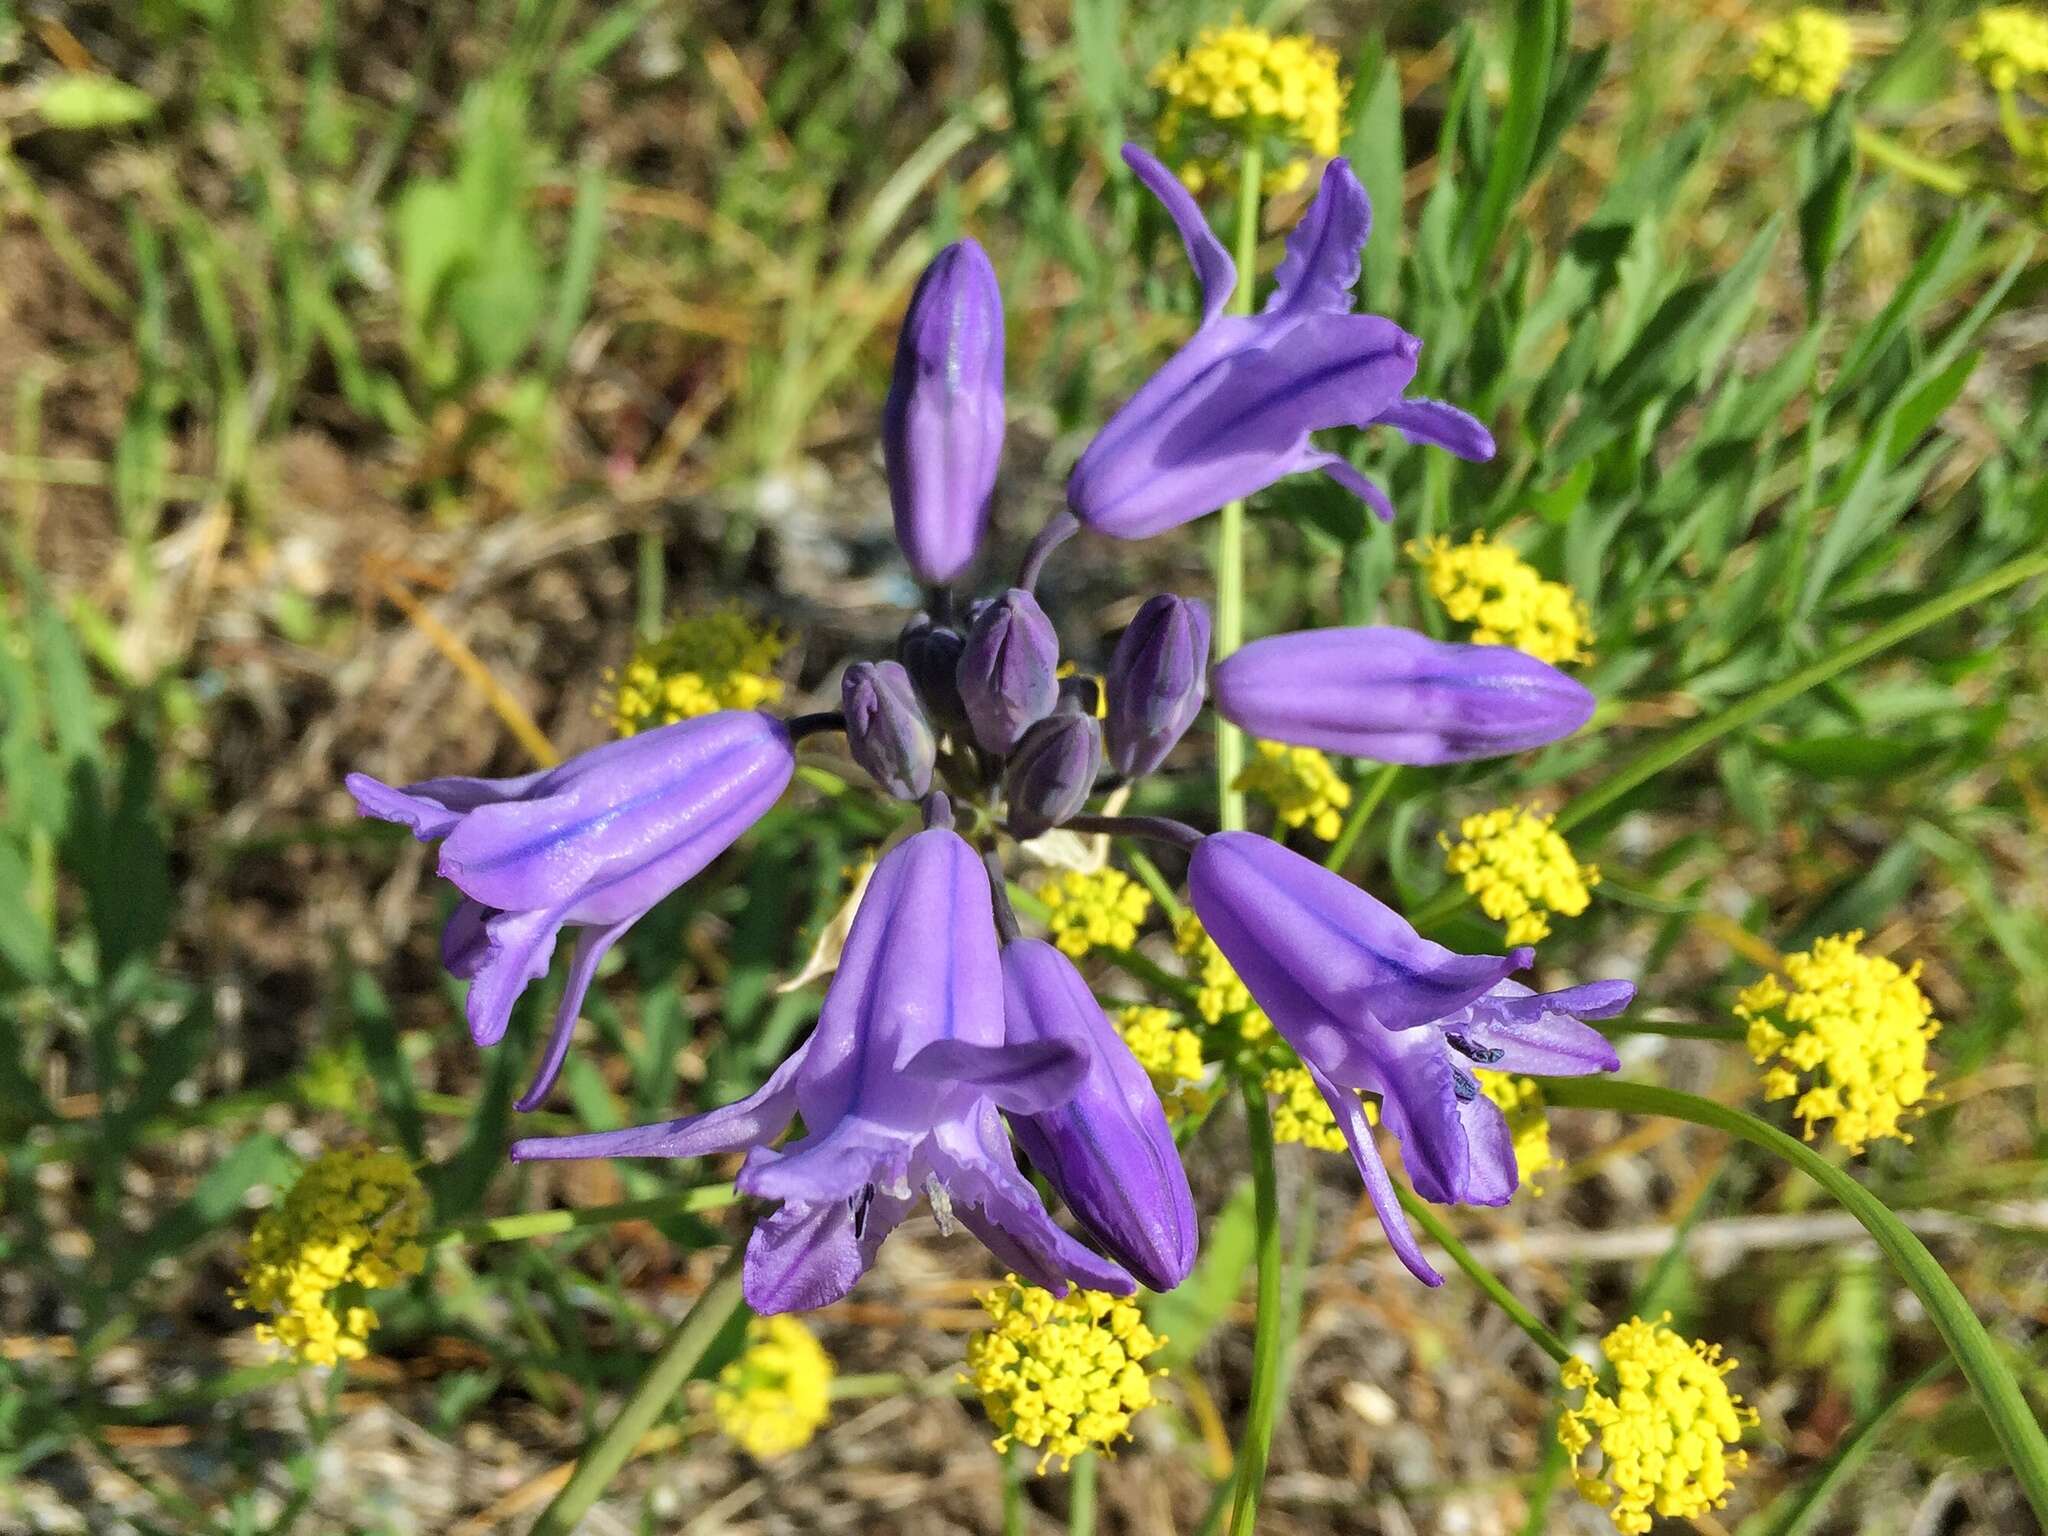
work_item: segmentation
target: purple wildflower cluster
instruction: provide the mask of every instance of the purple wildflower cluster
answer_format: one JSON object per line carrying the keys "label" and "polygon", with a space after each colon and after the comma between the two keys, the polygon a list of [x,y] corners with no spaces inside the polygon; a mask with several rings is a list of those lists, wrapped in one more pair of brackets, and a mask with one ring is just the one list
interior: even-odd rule
{"label": "purple wildflower cluster", "polygon": [[[1211,670],[1209,614],[1200,602],[1166,593],[1146,601],[1115,648],[1104,682],[1061,677],[1058,634],[1032,593],[1046,557],[1078,528],[1133,539],[1176,526],[1301,470],[1321,470],[1391,517],[1384,492],[1309,436],[1324,427],[1382,425],[1472,459],[1491,456],[1488,432],[1456,407],[1405,396],[1421,343],[1387,319],[1350,312],[1370,208],[1347,163],[1332,161],[1258,316],[1222,313],[1238,274],[1187,192],[1157,160],[1133,147],[1124,156],[1177,224],[1204,291],[1204,320],[1193,336],[1110,420],[1074,465],[1065,511],[1036,540],[1014,587],[955,611],[949,587],[973,564],[986,530],[1004,430],[1002,306],[992,265],[971,239],[942,251],[917,287],[902,331],[882,434],[898,540],[911,569],[941,596],[902,632],[896,658],[848,666],[839,711],[780,721],[757,711],[723,711],[604,745],[548,772],[503,780],[444,778],[395,789],[359,773],[347,780],[361,810],[441,843],[439,870],[463,895],[442,936],[445,965],[470,984],[466,1013],[478,1044],[497,1042],[522,989],[545,974],[562,928],[576,929],[568,983],[534,1081],[518,1107],[534,1108],[556,1078],[596,965],[626,928],[735,842],[784,792],[802,737],[834,729],[885,794],[921,805],[925,828],[890,851],[872,874],[814,1031],[755,1094],[710,1112],[623,1130],[518,1141],[514,1159],[745,1154],[738,1189],[776,1206],[748,1242],[745,1296],[762,1314],[813,1308],[843,1297],[922,1198],[943,1230],[965,1225],[1004,1263],[1041,1286],[1169,1290],[1189,1274],[1198,1245],[1192,1197],[1166,1117],[1149,1080],[1066,955],[1020,933],[1005,896],[997,833],[1024,840],[1063,825],[1162,837],[1186,849],[1193,910],[1327,1098],[1393,1246],[1415,1275],[1436,1284],[1401,1211],[1360,1097],[1373,1095],[1418,1195],[1442,1203],[1503,1204],[1518,1179],[1508,1129],[1472,1069],[1561,1074],[1612,1070],[1618,1061],[1588,1020],[1618,1013],[1633,993],[1622,981],[1538,994],[1510,979],[1534,954],[1461,955],[1429,941],[1371,895],[1265,836],[1085,813],[1107,770],[1127,782],[1157,770],[1207,702],[1253,735],[1401,764],[1449,764],[1528,749],[1570,735],[1592,714],[1592,695],[1551,666],[1506,647],[1453,644],[1386,627],[1324,629],[1256,640]],[[1012,1139],[1061,1198],[1089,1242],[1057,1225],[1017,1162]],[[955,798],[984,811],[980,848],[955,828]]]}

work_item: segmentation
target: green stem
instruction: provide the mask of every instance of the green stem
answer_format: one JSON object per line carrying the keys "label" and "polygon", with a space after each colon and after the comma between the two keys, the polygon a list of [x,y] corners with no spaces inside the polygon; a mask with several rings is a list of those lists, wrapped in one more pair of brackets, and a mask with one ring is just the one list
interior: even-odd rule
{"label": "green stem", "polygon": [[450,1241],[485,1243],[527,1239],[630,1220],[709,1211],[733,1205],[740,1197],[732,1184],[722,1183],[618,1203],[574,1209],[527,1212],[467,1222],[435,1230],[426,1237],[429,1245]]}
{"label": "green stem", "polygon": [[1342,872],[1366,826],[1391,789],[1401,770],[1399,764],[1385,764],[1364,793],[1357,801],[1324,860],[1325,868],[1335,872]]}
{"label": "green stem", "polygon": [[1542,1079],[1546,1101],[1554,1107],[1604,1109],[1633,1114],[1663,1115],[1732,1134],[1778,1157],[1814,1180],[1864,1226],[1907,1284],[1916,1292],[1978,1399],[2037,1517],[2048,1526],[2048,1440],[1999,1349],[1943,1266],[1881,1200],[1799,1140],[1749,1114],[1670,1088],[1602,1079]]}
{"label": "green stem", "polygon": [[[1236,499],[1220,510],[1215,553],[1216,609],[1214,631],[1214,655],[1219,662],[1237,649],[1244,640],[1244,579],[1245,501]],[[1262,153],[1256,142],[1246,143],[1241,160],[1235,248],[1237,279],[1230,306],[1233,314],[1251,314],[1257,286],[1256,255],[1258,241]],[[1218,714],[1216,725],[1219,825],[1227,831],[1245,826],[1244,794],[1233,787],[1245,763],[1244,734]]]}
{"label": "green stem", "polygon": [[1854,144],[1870,159],[1897,173],[1950,197],[1961,197],[1974,189],[1969,175],[1954,167],[1922,156],[1865,124],[1857,123],[1853,130]]}
{"label": "green stem", "polygon": [[1826,1509],[1829,1499],[1870,1454],[1882,1434],[1911,1399],[1954,1369],[1954,1360],[1944,1355],[1910,1380],[1858,1424],[1815,1473],[1779,1510],[1777,1505],[1769,1512],[1770,1524],[1764,1527],[1763,1536],[1802,1536]]}
{"label": "green stem", "polygon": [[1395,1189],[1405,1211],[1476,1285],[1546,1354],[1560,1366],[1572,1356],[1569,1347],[1478,1260],[1431,1207],[1397,1181]]}
{"label": "green stem", "polygon": [[666,1342],[615,1419],[594,1439],[579,1459],[568,1482],[531,1528],[528,1536],[569,1536],[690,1376],[713,1340],[742,1305],[741,1276],[745,1242],[738,1242],[712,1282]]}
{"label": "green stem", "polygon": [[1096,1502],[1098,1459],[1093,1453],[1085,1452],[1075,1459],[1070,1472],[1068,1528],[1071,1536],[1093,1536],[1096,1520]]}
{"label": "green stem", "polygon": [[1243,1085],[1254,1190],[1256,1231],[1257,1313],[1250,1401],[1242,1445],[1239,1450],[1230,1530],[1231,1536],[1252,1536],[1278,1410],[1285,1323],[1282,1290],[1282,1253],[1272,1119],[1262,1083],[1248,1078]]}
{"label": "green stem", "polygon": [[[1573,799],[1557,814],[1557,831],[1568,832],[1615,804],[1642,784],[1741,727],[1761,719],[1811,689],[1909,639],[1937,623],[2031,578],[2048,575],[2048,553],[2037,553],[2012,560],[1972,582],[1924,602],[1889,623],[1883,624],[1774,684],[1760,689],[1716,714],[1654,742],[1613,773]],[[1469,896],[1460,884],[1452,884],[1410,916],[1419,928],[1442,920],[1464,905]]]}
{"label": "green stem", "polygon": [[1003,1501],[1002,1524],[1003,1536],[1026,1536],[1028,1526],[1025,1495],[1026,1453],[1022,1446],[1013,1444],[1004,1460],[1002,1483]]}

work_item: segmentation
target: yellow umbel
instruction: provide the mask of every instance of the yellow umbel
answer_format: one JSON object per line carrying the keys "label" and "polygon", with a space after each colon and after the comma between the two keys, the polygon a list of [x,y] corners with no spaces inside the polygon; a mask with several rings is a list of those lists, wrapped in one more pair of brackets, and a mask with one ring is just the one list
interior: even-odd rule
{"label": "yellow umbel", "polygon": [[1588,908],[1591,889],[1601,880],[1597,866],[1578,864],[1563,836],[1554,829],[1554,815],[1540,815],[1522,806],[1508,806],[1469,816],[1460,823],[1460,842],[1440,834],[1448,871],[1459,876],[1489,918],[1506,923],[1506,941],[1511,945],[1535,943],[1550,935],[1550,915],[1576,917]]}
{"label": "yellow umbel", "polygon": [[1168,161],[1175,163],[1184,182],[1194,190],[1230,178],[1237,148],[1256,141],[1268,168],[1261,183],[1268,194],[1300,187],[1308,171],[1298,152],[1327,157],[1338,153],[1346,92],[1339,78],[1336,50],[1304,36],[1275,34],[1240,20],[1226,26],[1204,28],[1193,47],[1166,56],[1154,67],[1148,81],[1164,98],[1156,136]]}
{"label": "yellow umbel", "polygon": [[260,1217],[248,1245],[239,1288],[232,1294],[235,1306],[270,1313],[270,1320],[256,1326],[257,1337],[310,1364],[330,1366],[367,1355],[367,1338],[378,1322],[377,1313],[358,1299],[361,1291],[392,1287],[424,1268],[425,1251],[419,1240],[427,1204],[425,1192],[408,1160],[395,1151],[356,1147],[325,1152],[307,1167],[281,1202]]}
{"label": "yellow umbel", "polygon": [[757,625],[739,606],[729,604],[706,613],[680,619],[654,640],[643,642],[621,672],[607,676],[613,691],[608,705],[614,727],[623,736],[726,709],[754,709],[779,703],[785,686],[773,673],[788,645],[772,625]]}
{"label": "yellow umbel", "polygon": [[1820,8],[1803,7],[1756,30],[1749,72],[1769,94],[1802,100],[1817,111],[1826,107],[1839,87],[1851,63],[1852,42],[1849,27],[1841,17]]}
{"label": "yellow umbel", "polygon": [[789,1453],[808,1443],[829,1417],[833,1361],[810,1331],[793,1316],[780,1315],[753,1319],[747,1324],[745,1350],[720,1370],[713,1395],[713,1412],[722,1431],[754,1458],[764,1460]]}
{"label": "yellow umbel", "polygon": [[1263,1088],[1275,1101],[1272,1107],[1273,1130],[1275,1142],[1300,1144],[1319,1151],[1344,1152],[1348,1146],[1327,1103],[1305,1068],[1298,1065],[1268,1069],[1263,1078]]}
{"label": "yellow umbel", "polygon": [[1492,1072],[1476,1073],[1479,1086],[1487,1098],[1503,1111],[1510,1133],[1520,1182],[1534,1194],[1543,1193],[1537,1179],[1556,1163],[1549,1138],[1545,1103],[1540,1087],[1533,1079]]}
{"label": "yellow umbel", "polygon": [[1819,939],[1809,951],[1788,956],[1783,967],[1789,986],[1768,975],[1740,993],[1733,1012],[1748,1024],[1748,1047],[1757,1065],[1770,1067],[1763,1079],[1765,1098],[1777,1101],[1800,1093],[1802,1074],[1809,1082],[1794,1107],[1811,1141],[1818,1121],[1831,1120],[1833,1140],[1853,1154],[1875,1139],[1913,1140],[1901,1122],[1923,1112],[1932,1081],[1927,1048],[1942,1027],[1917,983],[1922,965],[1903,970],[1888,958],[1860,953],[1861,930]]}
{"label": "yellow umbel", "polygon": [[1119,870],[1106,867],[1096,872],[1069,871],[1040,887],[1037,893],[1049,910],[1047,921],[1057,948],[1077,960],[1098,947],[1131,949],[1151,910],[1153,899],[1144,886]]}
{"label": "yellow umbel", "polygon": [[1608,1509],[1616,1527],[1627,1536],[1644,1536],[1653,1529],[1653,1514],[1681,1518],[1702,1515],[1725,1504],[1733,1475],[1746,1467],[1746,1452],[1732,1448],[1758,1419],[1724,1381],[1737,1362],[1721,1358],[1719,1346],[1685,1340],[1668,1327],[1669,1313],[1656,1324],[1633,1318],[1604,1337],[1601,1348],[1618,1382],[1612,1394],[1602,1390],[1598,1372],[1574,1357],[1560,1371],[1564,1388],[1584,1392],[1582,1404],[1565,1409],[1558,1427],[1559,1442],[1575,1460],[1597,1442],[1603,1458],[1597,1472],[1580,1469],[1574,1475],[1581,1494]]}
{"label": "yellow umbel", "polygon": [[1233,789],[1260,797],[1272,806],[1278,819],[1289,828],[1308,827],[1315,837],[1327,842],[1336,840],[1342,828],[1342,813],[1351,803],[1352,791],[1323,752],[1314,748],[1261,740],[1255,744],[1254,754],[1231,785]]}
{"label": "yellow umbel", "polygon": [[970,1338],[966,1352],[967,1379],[975,1387],[997,1432],[992,1444],[1001,1453],[1015,1443],[1040,1451],[1039,1471],[1057,1457],[1065,1467],[1076,1454],[1108,1447],[1128,1434],[1132,1417],[1153,1402],[1152,1379],[1165,1373],[1143,1364],[1167,1342],[1147,1328],[1135,1303],[1076,1286],[1062,1299],[1011,1274],[979,1298],[991,1325]]}
{"label": "yellow umbel", "polygon": [[1961,56],[1976,67],[1995,91],[2008,92],[2017,89],[2023,80],[2048,75],[2048,14],[2020,5],[1997,5],[1976,12],[1971,30],[1960,47]]}
{"label": "yellow umbel", "polygon": [[1568,585],[1544,578],[1511,548],[1490,541],[1482,531],[1458,545],[1439,535],[1406,544],[1406,553],[1422,567],[1428,587],[1453,621],[1474,626],[1470,639],[1475,643],[1509,645],[1552,665],[1590,661],[1591,620],[1585,606]]}
{"label": "yellow umbel", "polygon": [[1200,1084],[1205,1074],[1200,1034],[1182,1025],[1179,1016],[1163,1008],[1144,1005],[1129,1005],[1119,1008],[1112,1018],[1118,1033],[1149,1076],[1170,1120],[1180,1120],[1208,1108],[1213,1096]]}
{"label": "yellow umbel", "polygon": [[1215,1026],[1234,1019],[1238,1033],[1245,1042],[1257,1043],[1272,1036],[1271,1020],[1257,1006],[1243,982],[1192,912],[1184,912],[1175,924],[1174,939],[1176,951],[1189,960],[1197,1010],[1206,1024]]}

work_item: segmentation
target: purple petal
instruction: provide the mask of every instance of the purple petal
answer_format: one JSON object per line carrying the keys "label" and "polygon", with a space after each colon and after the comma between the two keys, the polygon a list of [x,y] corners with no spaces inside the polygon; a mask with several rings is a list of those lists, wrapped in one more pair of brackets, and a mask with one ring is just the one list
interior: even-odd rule
{"label": "purple petal", "polygon": [[489,957],[489,943],[486,924],[496,914],[489,908],[468,898],[460,899],[447,919],[441,935],[440,952],[442,965],[455,979],[472,980]]}
{"label": "purple petal", "polygon": [[1415,1277],[1430,1286],[1440,1286],[1444,1279],[1426,1260],[1410,1226],[1377,1147],[1357,1094],[1330,1081],[1311,1063],[1306,1063],[1310,1076],[1324,1096],[1349,1147],[1365,1189],[1395,1254]]}
{"label": "purple petal", "polygon": [[1496,445],[1488,429],[1469,413],[1447,403],[1425,398],[1412,398],[1398,401],[1381,412],[1374,424],[1392,426],[1410,443],[1439,447],[1465,460],[1483,462],[1493,458]]}
{"label": "purple petal", "polygon": [[1492,1065],[1499,1071],[1555,1076],[1583,1075],[1619,1069],[1619,1057],[1606,1037],[1581,1020],[1614,1016],[1628,1007],[1636,991],[1632,983],[1610,979],[1550,993],[1538,993],[1509,980],[1472,1005],[1465,1030],[1476,1043],[1505,1053]]}
{"label": "purple petal", "polygon": [[513,1143],[510,1154],[513,1161],[574,1159],[602,1157],[696,1157],[761,1146],[782,1133],[796,1111],[795,1085],[811,1046],[809,1042],[789,1056],[758,1090],[737,1102],[696,1115],[623,1129],[556,1137],[523,1138]]}
{"label": "purple petal", "polygon": [[781,1148],[755,1148],[735,1182],[742,1192],[758,1198],[801,1204],[851,1199],[870,1186],[904,1194],[909,1189],[908,1176],[916,1145],[915,1137],[889,1131],[869,1120],[848,1116],[814,1133],[803,1136]]}
{"label": "purple petal", "polygon": [[565,1060],[585,995],[602,959],[619,937],[632,925],[630,920],[602,928],[583,928],[578,931],[572,959],[548,1044],[529,1088],[515,1104],[516,1110],[529,1111],[539,1106],[551,1088]]}
{"label": "purple petal", "polygon": [[1226,718],[1256,736],[1395,763],[1434,765],[1507,754],[1536,747],[1571,735],[1590,718],[1596,702],[1591,692],[1556,668],[1510,647],[1441,642],[1402,628],[1370,626],[1302,631],[1254,640],[1217,666],[1211,679],[1215,706]]}
{"label": "purple petal", "polygon": [[1286,243],[1286,253],[1276,273],[1276,287],[1264,308],[1267,313],[1312,310],[1347,314],[1352,308],[1363,248],[1370,234],[1372,217],[1368,195],[1344,158],[1329,161],[1317,195]]}
{"label": "purple petal", "polygon": [[842,1201],[815,1206],[787,1206],[757,1224],[749,1241],[743,1267],[742,1290],[749,1307],[760,1315],[812,1310],[838,1301],[854,1288],[866,1266],[848,1205]]}
{"label": "purple petal", "polygon": [[985,1095],[1003,1109],[1026,1114],[1048,1110],[1070,1101],[1089,1068],[1088,1054],[1076,1042],[1048,1039],[992,1046],[948,1038],[925,1046],[902,1068],[906,1076],[965,1084]]}
{"label": "purple petal", "polygon": [[491,1046],[503,1037],[513,1008],[529,983],[546,975],[562,921],[561,913],[540,910],[499,912],[485,922],[486,948],[482,959],[476,963],[465,1004],[466,1015],[474,1042],[480,1046]]}
{"label": "purple petal", "polygon": [[1220,316],[1238,280],[1235,265],[1187,188],[1169,168],[1140,146],[1126,143],[1122,151],[1123,159],[1162,205],[1178,229],[1202,289],[1204,325]]}
{"label": "purple petal", "polygon": [[1379,485],[1337,454],[1313,450],[1304,456],[1299,467],[1304,470],[1319,470],[1346,490],[1366,503],[1383,522],[1392,522],[1395,516],[1395,508],[1389,496]]}
{"label": "purple petal", "polygon": [[1065,1295],[1065,1280],[1124,1296],[1135,1290],[1135,1282],[1121,1266],[1098,1255],[1053,1223],[1032,1186],[1017,1169],[994,1107],[984,1101],[970,1117],[940,1127],[931,1151],[933,1170],[951,1195],[956,1215],[1000,1260],[1034,1283]]}

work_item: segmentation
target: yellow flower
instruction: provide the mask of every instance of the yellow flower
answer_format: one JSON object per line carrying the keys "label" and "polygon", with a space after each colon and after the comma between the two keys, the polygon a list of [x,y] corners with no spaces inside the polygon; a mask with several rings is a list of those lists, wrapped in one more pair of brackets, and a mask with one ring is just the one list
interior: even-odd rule
{"label": "yellow flower", "polygon": [[979,1298],[990,1320],[989,1328],[970,1337],[966,1352],[967,1375],[997,1431],[993,1448],[1002,1453],[1014,1443],[1040,1450],[1039,1471],[1057,1457],[1064,1466],[1089,1449],[1105,1449],[1128,1434],[1132,1417],[1153,1402],[1152,1379],[1165,1373],[1143,1363],[1167,1342],[1147,1328],[1135,1303],[1075,1286],[1063,1300],[1012,1275]]}
{"label": "yellow flower", "polygon": [[1777,1101],[1799,1093],[1802,1073],[1810,1083],[1793,1108],[1811,1141],[1818,1120],[1832,1120],[1832,1138],[1854,1155],[1873,1139],[1913,1140],[1901,1126],[1931,1095],[1926,1049],[1941,1027],[1919,985],[1920,963],[1904,971],[1889,959],[1860,953],[1861,930],[1819,939],[1809,951],[1787,956],[1783,969],[1791,987],[1768,975],[1739,994],[1734,1014],[1748,1023],[1748,1047],[1757,1065],[1774,1064],[1764,1077],[1765,1098]]}
{"label": "yellow flower", "polygon": [[1732,1475],[1747,1466],[1746,1452],[1731,1449],[1758,1417],[1725,1383],[1736,1362],[1722,1359],[1717,1345],[1686,1341],[1668,1327],[1668,1313],[1656,1324],[1633,1318],[1604,1337],[1601,1348],[1619,1383],[1611,1395],[1601,1389],[1598,1374],[1586,1362],[1573,1358],[1561,1370],[1564,1387],[1585,1393],[1582,1404],[1564,1411],[1558,1427],[1558,1440],[1575,1460],[1597,1441],[1603,1459],[1597,1473],[1581,1469],[1575,1475],[1581,1494],[1608,1509],[1616,1527],[1629,1536],[1644,1536],[1653,1529],[1652,1514],[1690,1518],[1725,1505]]}
{"label": "yellow flower", "polygon": [[1243,1041],[1256,1043],[1272,1036],[1271,1020],[1260,1010],[1230,963],[1206,932],[1193,912],[1184,912],[1175,925],[1175,949],[1190,961],[1191,979],[1196,989],[1196,1008],[1207,1025],[1215,1026],[1231,1019]]}
{"label": "yellow flower", "polygon": [[1591,620],[1585,606],[1567,585],[1544,578],[1508,546],[1489,542],[1481,531],[1459,546],[1439,534],[1422,543],[1410,540],[1405,550],[1423,569],[1430,589],[1453,621],[1474,625],[1472,642],[1509,645],[1552,664],[1590,661]]}
{"label": "yellow flower", "polygon": [[2015,90],[2023,79],[2048,74],[2048,15],[2021,5],[1997,5],[1977,11],[1971,31],[1959,49],[1963,59],[1975,65],[1995,91],[2004,92]]}
{"label": "yellow flower", "polygon": [[1148,82],[1165,97],[1157,134],[1166,158],[1178,165],[1183,179],[1196,192],[1212,182],[1228,182],[1237,152],[1247,143],[1258,143],[1267,160],[1262,187],[1268,193],[1291,191],[1304,182],[1308,168],[1293,156],[1299,148],[1324,158],[1338,153],[1346,91],[1339,77],[1336,50],[1301,35],[1278,35],[1239,20],[1227,26],[1205,28],[1187,51],[1167,54],[1154,68]]}
{"label": "yellow flower", "polygon": [[1274,1138],[1277,1142],[1302,1144],[1315,1150],[1339,1153],[1347,1150],[1347,1144],[1327,1103],[1304,1067],[1296,1066],[1273,1068],[1264,1074],[1263,1088],[1277,1100],[1272,1109]]}
{"label": "yellow flower", "polygon": [[1476,896],[1487,917],[1507,924],[1506,939],[1511,946],[1538,942],[1550,934],[1549,915],[1578,916],[1588,908],[1591,888],[1601,880],[1597,866],[1578,864],[1563,836],[1554,830],[1554,815],[1539,815],[1522,806],[1509,806],[1466,817],[1459,826],[1461,841],[1454,844],[1442,833],[1439,840],[1447,850],[1446,866],[1451,873],[1462,876],[1467,891]]}
{"label": "yellow flower", "polygon": [[794,1451],[807,1444],[829,1417],[833,1361],[810,1331],[792,1315],[753,1318],[746,1327],[746,1349],[720,1370],[713,1396],[713,1412],[722,1431],[754,1458],[762,1461]]}
{"label": "yellow flower", "polygon": [[1532,1193],[1541,1194],[1538,1177],[1555,1164],[1548,1131],[1545,1103],[1540,1086],[1530,1078],[1487,1072],[1475,1074],[1482,1092],[1502,1111],[1507,1121],[1520,1180]]}
{"label": "yellow flower", "polygon": [[1146,1070],[1170,1119],[1178,1120],[1202,1112],[1211,1101],[1211,1095],[1200,1085],[1205,1073],[1200,1036],[1195,1030],[1181,1026],[1178,1016],[1164,1008],[1141,1005],[1122,1006],[1114,1016],[1115,1027],[1139,1064]]}
{"label": "yellow flower", "polygon": [[306,1168],[282,1201],[261,1216],[248,1243],[240,1287],[232,1293],[235,1306],[270,1313],[271,1319],[256,1326],[257,1337],[310,1364],[328,1366],[367,1355],[367,1338],[378,1322],[376,1313],[358,1300],[360,1291],[392,1287],[424,1268],[425,1251],[419,1240],[428,1199],[411,1165],[398,1152],[357,1146],[325,1152]]}
{"label": "yellow flower", "polygon": [[1272,805],[1278,818],[1290,829],[1308,825],[1315,837],[1332,842],[1341,832],[1343,810],[1351,804],[1352,791],[1321,750],[1261,740],[1255,744],[1255,753],[1234,781],[1231,788],[1263,798]]}
{"label": "yellow flower", "polygon": [[1127,949],[1135,945],[1139,931],[1151,911],[1152,897],[1144,886],[1119,870],[1106,868],[1094,873],[1070,871],[1039,888],[1038,895],[1049,909],[1048,922],[1056,947],[1073,958],[1081,958],[1097,947]]}
{"label": "yellow flower", "polygon": [[1803,6],[1786,17],[1767,23],[1756,31],[1749,72],[1771,95],[1802,99],[1817,111],[1827,106],[1849,68],[1851,57],[1851,33],[1845,20],[1829,11]]}
{"label": "yellow flower", "polygon": [[758,626],[738,606],[729,604],[703,614],[680,619],[653,641],[643,642],[621,672],[607,675],[614,689],[609,705],[614,726],[622,736],[727,709],[753,709],[775,704],[783,697],[784,684],[772,674],[788,645],[772,625]]}

